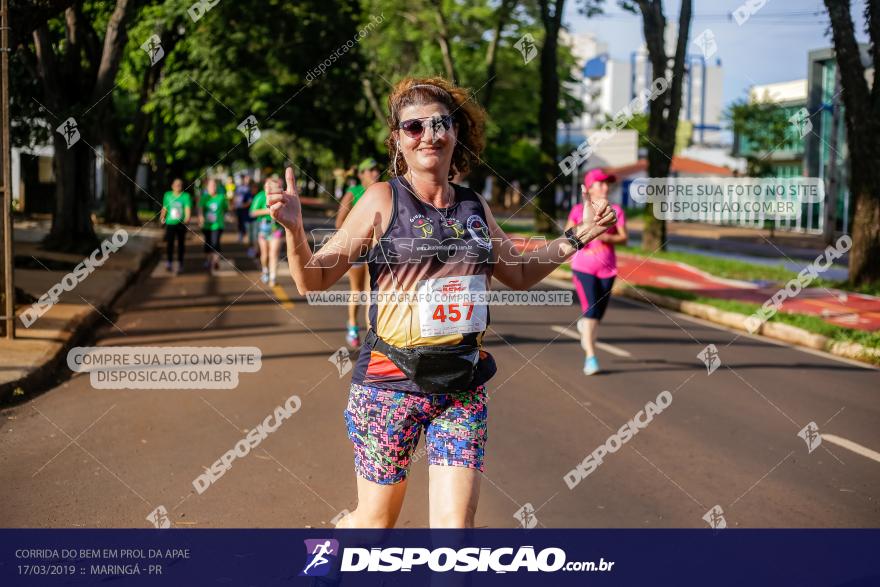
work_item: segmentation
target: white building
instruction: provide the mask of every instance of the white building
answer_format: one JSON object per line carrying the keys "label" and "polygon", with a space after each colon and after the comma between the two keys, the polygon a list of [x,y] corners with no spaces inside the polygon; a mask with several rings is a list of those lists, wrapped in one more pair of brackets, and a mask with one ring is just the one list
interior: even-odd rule
{"label": "white building", "polygon": [[[571,136],[586,134],[586,129],[597,128],[609,117],[613,117],[644,89],[649,88],[653,80],[651,67],[645,45],[623,57],[613,58],[607,44],[601,41],[593,33],[561,34],[562,41],[571,47],[579,65],[573,73],[578,82],[575,86],[567,88],[585,102],[586,113],[568,129]],[[699,54],[688,54],[686,62],[686,78],[684,82],[680,119],[691,123],[693,127],[692,141],[704,145],[716,145],[722,141],[721,128],[723,109],[723,81],[720,60],[710,61]],[[667,28],[667,54],[674,55],[675,27],[671,25]]]}
{"label": "white building", "polygon": [[799,79],[791,81],[781,82],[759,85],[753,85],[749,91],[749,99],[751,103],[764,102],[773,102],[783,106],[801,106],[806,104],[808,95],[807,88],[807,79]]}

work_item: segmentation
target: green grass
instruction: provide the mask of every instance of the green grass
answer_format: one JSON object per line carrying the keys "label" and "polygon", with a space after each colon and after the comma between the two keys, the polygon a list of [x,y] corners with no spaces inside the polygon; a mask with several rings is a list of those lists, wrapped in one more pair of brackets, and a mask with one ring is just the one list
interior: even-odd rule
{"label": "green grass", "polygon": [[[880,331],[865,331],[848,328],[828,323],[821,316],[778,312],[769,321],[787,324],[840,341],[857,343],[870,348],[880,348]],[[690,292],[667,288],[661,288],[649,286],[638,286],[642,289],[678,299],[697,302],[715,307],[721,310],[747,315],[754,313],[760,306],[759,304],[701,296]]]}

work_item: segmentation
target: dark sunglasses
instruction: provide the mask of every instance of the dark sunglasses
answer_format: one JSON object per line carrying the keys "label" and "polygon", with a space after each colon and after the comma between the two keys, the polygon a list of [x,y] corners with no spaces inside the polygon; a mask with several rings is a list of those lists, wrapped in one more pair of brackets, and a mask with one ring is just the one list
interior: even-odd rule
{"label": "dark sunglasses", "polygon": [[434,132],[437,133],[441,126],[447,131],[452,127],[453,119],[452,115],[442,115],[438,116],[409,119],[401,122],[398,128],[404,131],[410,138],[419,139],[422,135],[427,127],[423,121],[428,120],[433,128]]}

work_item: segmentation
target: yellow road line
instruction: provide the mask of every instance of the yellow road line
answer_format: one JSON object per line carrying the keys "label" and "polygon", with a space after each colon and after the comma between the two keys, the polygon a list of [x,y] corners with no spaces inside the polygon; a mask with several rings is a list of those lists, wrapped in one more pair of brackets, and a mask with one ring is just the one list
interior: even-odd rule
{"label": "yellow road line", "polygon": [[276,284],[272,289],[283,308],[289,309],[293,309],[295,304],[287,294],[282,286]]}

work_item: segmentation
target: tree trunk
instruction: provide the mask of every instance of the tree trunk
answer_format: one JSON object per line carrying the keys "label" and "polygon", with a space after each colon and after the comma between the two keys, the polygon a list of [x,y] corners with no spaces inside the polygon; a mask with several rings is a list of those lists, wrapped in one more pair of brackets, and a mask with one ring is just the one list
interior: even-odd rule
{"label": "tree trunk", "polygon": [[437,21],[438,29],[438,43],[440,47],[446,73],[447,79],[456,83],[456,75],[449,38],[448,28],[442,5],[442,0],[434,0],[435,10],[435,17]]}
{"label": "tree trunk", "polygon": [[[48,25],[44,23],[32,32],[38,70],[51,114],[62,120],[72,111],[80,111],[82,98],[90,96],[88,103],[97,106],[89,117],[103,121],[102,113],[105,108],[101,103],[106,94],[112,90],[127,39],[126,22],[135,3],[130,0],[117,0],[107,24],[102,46],[91,24],[84,15],[82,3],[74,3],[65,10],[65,42],[62,54],[56,55]],[[68,148],[63,137],[57,131],[53,136],[55,155],[53,162],[56,182],[56,203],[50,232],[44,241],[44,247],[65,251],[88,252],[98,243],[92,223],[90,208],[93,190],[94,153],[84,139]],[[81,131],[99,126],[88,122],[84,113],[78,121]]]}
{"label": "tree trunk", "polygon": [[[869,88],[859,46],[856,39],[848,2],[825,0],[830,18],[835,51],[842,89],[841,98],[844,104],[851,173],[849,188],[853,214],[851,235],[853,243],[849,259],[849,280],[852,285],[868,284],[880,279],[880,170],[876,164],[880,159],[880,145],[876,139],[880,130],[880,90],[875,73],[873,87]],[[876,68],[880,63],[880,9],[876,0],[871,0],[866,11],[867,25],[871,38],[872,60]]]}
{"label": "tree trunk", "polygon": [[381,126],[387,123],[385,115],[381,108],[373,90],[372,85],[369,79],[363,77],[362,84],[365,96],[372,111]]}
{"label": "tree trunk", "polygon": [[[675,140],[682,100],[682,89],[685,71],[685,63],[691,18],[692,0],[682,0],[679,16],[676,47],[669,84],[665,92],[650,102],[648,130],[649,139],[648,152],[648,178],[664,178],[669,176],[675,145]],[[642,15],[644,35],[652,68],[652,78],[666,77],[668,66],[665,44],[666,19],[663,13],[662,0],[639,0],[638,4]],[[665,250],[667,229],[665,220],[658,219],[654,214],[653,205],[649,203],[645,209],[642,249],[650,252]]]}
{"label": "tree trunk", "polygon": [[[849,280],[852,285],[862,285],[880,281],[880,168],[876,165],[880,158],[880,147],[877,143],[880,121],[875,118],[872,125],[873,131],[868,127],[859,132],[849,134],[851,165],[850,194],[853,212],[851,228],[852,248],[849,253]],[[864,120],[858,124],[865,124]]]}
{"label": "tree trunk", "polygon": [[[880,281],[880,224],[880,204],[875,193],[866,188],[862,188],[859,192],[854,190],[851,194],[855,201],[854,215],[852,225],[852,237],[853,243],[849,259],[849,280],[852,285],[859,285],[868,284]],[[880,178],[876,177],[872,180],[875,185],[880,184]]]}
{"label": "tree trunk", "polygon": [[51,229],[43,244],[48,249],[74,252],[85,254],[93,250],[99,243],[93,228],[90,213],[91,173],[94,168],[94,155],[87,145],[81,141],[68,148],[60,133],[54,133],[53,142],[55,153],[53,162],[56,179],[56,200]]}
{"label": "tree trunk", "polygon": [[[648,202],[644,216],[644,225],[642,239],[642,249],[651,252],[665,249],[667,237],[667,228],[665,220],[661,220],[654,215],[654,204]],[[655,178],[668,177],[671,166],[671,161],[666,154],[673,151],[665,146],[649,144],[648,149],[648,177]]]}
{"label": "tree trunk", "polygon": [[497,10],[497,17],[490,44],[487,50],[486,63],[486,80],[483,92],[482,106],[488,113],[493,98],[495,82],[497,74],[497,51],[503,29],[506,23],[508,16],[512,9],[515,0],[503,0]]}
{"label": "tree trunk", "polygon": [[135,185],[137,169],[137,163],[133,166],[129,165],[131,157],[125,153],[112,142],[104,139],[103,146],[105,160],[104,169],[106,173],[104,221],[108,223],[134,225],[139,224],[135,204]]}
{"label": "tree trunk", "polygon": [[549,232],[555,229],[556,203],[556,179],[559,174],[557,162],[557,128],[559,101],[559,80],[557,68],[557,57],[558,35],[565,0],[556,0],[554,15],[549,14],[548,0],[541,0],[540,4],[544,23],[545,38],[540,57],[541,98],[539,112],[540,146],[541,155],[540,163],[541,175],[544,185],[537,195],[538,203],[535,213],[535,229],[540,232]]}
{"label": "tree trunk", "polygon": [[[649,112],[648,134],[650,138],[647,149],[648,173],[648,178],[659,178],[668,177],[671,167],[671,161],[669,153],[673,153],[674,145],[673,139],[673,149],[669,148],[668,143],[664,138],[666,134],[663,104],[659,99],[651,104]],[[653,203],[648,203],[645,210],[642,240],[642,249],[651,252],[665,249],[667,233],[666,221],[657,218],[654,214],[654,207]]]}

